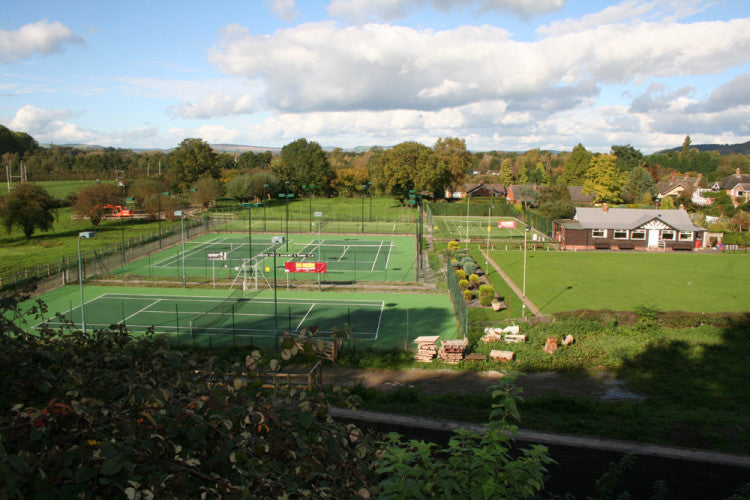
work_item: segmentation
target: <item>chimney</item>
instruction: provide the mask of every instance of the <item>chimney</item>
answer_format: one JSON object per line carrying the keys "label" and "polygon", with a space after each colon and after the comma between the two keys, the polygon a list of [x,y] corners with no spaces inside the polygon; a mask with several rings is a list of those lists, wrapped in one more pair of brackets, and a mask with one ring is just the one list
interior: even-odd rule
{"label": "chimney", "polygon": [[671,180],[673,184],[676,180],[676,171],[673,171],[672,175],[672,179]]}
{"label": "chimney", "polygon": [[683,211],[685,210],[685,208],[684,204],[680,204],[680,205],[679,209]]}
{"label": "chimney", "polygon": [[741,167],[737,167],[736,171],[736,175],[739,177],[741,175],[740,168]]}
{"label": "chimney", "polygon": [[602,209],[604,213],[606,213],[608,212],[608,208],[609,208],[607,203],[605,203],[602,205]]}
{"label": "chimney", "polygon": [[698,173],[697,178],[694,184],[695,187],[697,187],[699,186],[702,179],[702,174],[700,173]]}

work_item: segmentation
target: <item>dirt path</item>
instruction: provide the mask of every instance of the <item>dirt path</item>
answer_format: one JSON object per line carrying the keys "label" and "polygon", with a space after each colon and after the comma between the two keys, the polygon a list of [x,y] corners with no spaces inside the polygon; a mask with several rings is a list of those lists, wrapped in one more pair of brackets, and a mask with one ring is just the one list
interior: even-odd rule
{"label": "dirt path", "polygon": [[[491,387],[503,381],[506,376],[498,371],[487,371],[483,372],[444,370],[414,369],[394,371],[371,369],[358,369],[331,367],[326,367],[323,372],[324,383],[332,385],[361,385],[384,391],[389,391],[404,387],[413,387],[426,394],[440,394],[444,393],[459,394],[484,393]],[[523,397],[535,397],[551,391],[564,396],[609,400],[622,399],[631,399],[637,397],[619,389],[619,384],[610,374],[603,372],[593,377],[576,377],[563,375],[555,372],[544,372],[519,375],[512,384],[521,388]]]}

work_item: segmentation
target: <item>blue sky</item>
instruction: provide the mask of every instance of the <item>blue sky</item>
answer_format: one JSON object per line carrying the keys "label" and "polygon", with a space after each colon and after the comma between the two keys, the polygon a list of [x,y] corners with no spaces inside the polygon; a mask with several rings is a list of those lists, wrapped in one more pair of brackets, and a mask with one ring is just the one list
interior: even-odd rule
{"label": "blue sky", "polygon": [[686,134],[695,143],[732,143],[750,141],[750,1],[634,0],[621,1],[525,0],[426,0],[110,1],[5,1],[0,26],[0,124],[30,134],[42,143],[79,143],[138,148],[172,148],[186,137],[199,137],[213,144],[229,143],[278,148],[303,136],[326,147],[387,146],[412,139],[430,146],[440,137],[462,137],[470,150],[570,149],[580,142],[591,151],[608,152],[612,144],[630,144],[646,153],[681,145]]}

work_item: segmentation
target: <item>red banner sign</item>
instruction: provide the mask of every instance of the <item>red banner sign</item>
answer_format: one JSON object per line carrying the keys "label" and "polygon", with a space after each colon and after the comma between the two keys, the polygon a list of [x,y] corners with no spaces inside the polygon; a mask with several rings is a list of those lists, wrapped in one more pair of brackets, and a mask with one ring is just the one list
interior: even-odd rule
{"label": "red banner sign", "polygon": [[505,220],[507,221],[498,221],[498,227],[501,228],[516,228],[516,221],[509,221]]}
{"label": "red banner sign", "polygon": [[327,273],[327,265],[325,262],[321,263],[317,262],[285,262],[285,271],[288,272],[313,273]]}

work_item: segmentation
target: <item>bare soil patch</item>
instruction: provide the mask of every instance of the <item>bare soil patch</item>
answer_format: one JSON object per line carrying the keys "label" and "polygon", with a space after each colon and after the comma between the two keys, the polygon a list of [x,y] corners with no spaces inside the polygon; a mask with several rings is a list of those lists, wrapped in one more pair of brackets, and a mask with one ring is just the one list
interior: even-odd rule
{"label": "bare soil patch", "polygon": [[[412,387],[425,394],[461,394],[484,393],[494,386],[506,380],[508,376],[500,371],[485,371],[481,372],[469,371],[414,369],[393,371],[376,369],[357,369],[333,367],[326,367],[323,372],[324,384],[345,386],[362,384],[363,386],[383,391],[391,391],[403,387]],[[619,386],[613,383],[614,377],[606,372],[600,372],[592,377],[569,376],[555,372],[543,372],[519,375],[511,382],[517,387],[521,387],[523,397],[534,397],[549,393],[555,393],[565,396],[596,399],[633,399],[626,391],[618,390],[619,397],[612,398],[612,388]]]}

